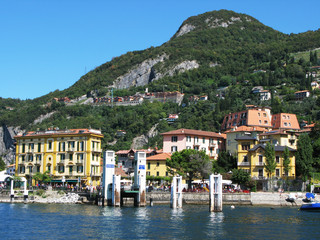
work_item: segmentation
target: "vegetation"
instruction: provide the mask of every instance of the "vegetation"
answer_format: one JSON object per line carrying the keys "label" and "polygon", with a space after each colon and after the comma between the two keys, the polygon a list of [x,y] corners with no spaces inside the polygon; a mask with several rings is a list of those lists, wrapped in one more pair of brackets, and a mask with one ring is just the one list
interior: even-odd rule
{"label": "vegetation", "polygon": [[307,134],[303,134],[299,136],[297,147],[296,160],[296,170],[297,176],[301,176],[301,178],[305,181],[309,178],[312,171],[313,157],[312,159],[313,150],[310,138]]}
{"label": "vegetation", "polygon": [[274,146],[268,142],[267,143],[265,149],[265,153],[266,163],[264,165],[265,168],[269,179],[272,176],[275,171],[277,163],[276,164],[275,157],[275,153]]}
{"label": "vegetation", "polygon": [[4,171],[6,169],[6,165],[1,156],[0,159],[0,171]]}
{"label": "vegetation", "polygon": [[172,175],[178,174],[188,179],[188,188],[191,189],[192,180],[195,178],[207,178],[212,171],[212,163],[207,154],[203,151],[199,151],[192,149],[185,149],[179,152],[174,152],[171,157],[171,159],[167,159],[167,163],[168,171],[170,171]]}
{"label": "vegetation", "polygon": [[38,172],[32,177],[32,178],[40,184],[45,183],[49,183],[51,180],[51,178],[49,174],[49,171],[45,171],[44,173]]}
{"label": "vegetation", "polygon": [[[309,89],[313,79],[312,75],[306,76],[312,66],[319,65],[320,30],[288,35],[282,33],[264,25],[257,20],[247,15],[224,10],[205,13],[188,19],[181,25],[189,24],[195,27],[192,31],[181,36],[175,34],[169,41],[158,47],[154,47],[141,51],[129,52],[97,67],[83,76],[71,87],[62,91],[57,90],[36,99],[22,101],[18,99],[6,99],[0,98],[0,123],[10,126],[19,126],[24,130],[43,130],[53,126],[61,129],[70,128],[91,128],[101,129],[104,136],[103,148],[112,150],[129,149],[135,136],[146,134],[154,125],[159,133],[180,128],[187,128],[219,132],[224,115],[230,112],[243,110],[246,104],[252,104],[272,107],[273,113],[285,112],[297,114],[299,121],[320,121],[320,91],[312,91],[310,98],[296,102],[294,95],[294,91]],[[167,56],[165,61],[158,63],[151,68],[157,73],[164,73],[167,69],[172,69],[181,62],[194,60],[199,64],[199,68],[183,72],[176,71],[173,75],[166,75],[157,80],[151,79],[148,85],[149,92],[176,91],[178,86],[185,96],[180,106],[173,103],[145,102],[141,105],[124,107],[100,105],[96,106],[81,104],[68,105],[54,101],[53,97],[67,97],[74,99],[84,95],[99,97],[110,95],[110,87],[117,78],[148,59],[155,59],[161,55]],[[262,102],[250,90],[255,86],[262,86],[272,92],[272,100]],[[146,86],[137,86],[126,89],[118,89],[114,91],[114,96],[125,96],[144,91]],[[162,147],[162,138],[160,134],[149,140],[145,147]],[[231,17],[236,20],[227,27],[213,27],[205,22],[217,19],[217,23],[230,22]],[[191,102],[187,99],[193,95],[208,95],[208,101]],[[173,113],[179,113],[179,119],[172,124],[168,124],[164,119]],[[37,118],[48,113],[54,113],[40,123],[33,123]],[[231,166],[225,164],[223,159],[219,159],[221,171],[229,170]],[[116,137],[116,130],[125,130],[127,134],[123,137]],[[320,169],[320,162],[317,157],[312,166]],[[320,147],[319,137],[312,144]]]}

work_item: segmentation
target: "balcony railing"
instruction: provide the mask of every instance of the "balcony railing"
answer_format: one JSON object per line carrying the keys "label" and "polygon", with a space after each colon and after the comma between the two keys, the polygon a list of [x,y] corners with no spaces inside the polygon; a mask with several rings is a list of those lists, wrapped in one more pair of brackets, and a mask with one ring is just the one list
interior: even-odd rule
{"label": "balcony railing", "polygon": [[93,148],[92,151],[92,152],[96,152],[101,153],[102,151],[102,150],[97,148]]}
{"label": "balcony railing", "polygon": [[238,166],[250,166],[250,162],[238,162]]}
{"label": "balcony railing", "polygon": [[71,147],[67,149],[67,152],[74,152],[75,150],[75,148],[73,147]]}
{"label": "balcony railing", "polygon": [[260,162],[256,163],[256,166],[264,166],[264,163],[263,162]]}
{"label": "balcony railing", "polygon": [[84,160],[83,159],[80,159],[76,160],[76,163],[79,164],[83,164],[84,162]]}

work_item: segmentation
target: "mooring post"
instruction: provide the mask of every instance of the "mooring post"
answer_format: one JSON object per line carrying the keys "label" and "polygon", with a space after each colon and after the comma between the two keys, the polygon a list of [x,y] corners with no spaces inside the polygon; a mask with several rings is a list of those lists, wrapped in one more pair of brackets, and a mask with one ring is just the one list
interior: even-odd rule
{"label": "mooring post", "polygon": [[134,189],[138,189],[138,193],[135,199],[135,206],[140,206],[138,207],[146,206],[146,153],[144,152],[139,152],[139,151],[135,153],[135,163],[134,182]]}
{"label": "mooring post", "polygon": [[212,212],[221,212],[222,210],[222,175],[218,174],[219,175],[215,175],[211,174],[209,180],[209,189],[210,187],[209,194],[209,199],[210,197],[209,204],[209,211]]}
{"label": "mooring post", "polygon": [[24,202],[27,202],[28,200],[28,195],[27,184],[27,180],[26,179],[23,181],[24,185]]}
{"label": "mooring post", "polygon": [[181,208],[182,208],[182,176],[180,176],[176,178],[177,182],[177,196],[178,204],[177,204],[178,206],[176,207]]}
{"label": "mooring post", "polygon": [[107,201],[107,205],[112,205],[112,194],[113,176],[115,172],[115,152],[113,151],[105,151],[103,155],[103,174],[102,181],[103,201]]}
{"label": "mooring post", "polygon": [[11,179],[10,194],[10,201],[12,202],[14,199],[14,181],[15,180]]}
{"label": "mooring post", "polygon": [[120,180],[121,176],[119,175],[113,175],[112,193],[112,204],[113,206],[120,207],[120,198],[121,196],[120,197],[121,192],[120,194],[121,189]]}
{"label": "mooring post", "polygon": [[171,189],[170,207],[174,209],[177,208],[177,178],[175,175],[172,180]]}

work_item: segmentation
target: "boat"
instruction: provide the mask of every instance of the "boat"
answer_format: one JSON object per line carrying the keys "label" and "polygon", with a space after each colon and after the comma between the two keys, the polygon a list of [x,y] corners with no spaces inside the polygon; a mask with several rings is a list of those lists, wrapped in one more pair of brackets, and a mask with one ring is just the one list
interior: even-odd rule
{"label": "boat", "polygon": [[300,208],[300,210],[305,211],[320,211],[320,203],[316,202],[312,203],[307,203],[303,204]]}
{"label": "boat", "polygon": [[306,199],[304,199],[304,202],[307,202],[301,205],[300,210],[307,211],[320,211],[320,203],[318,202],[314,202],[315,197],[313,193],[306,193]]}

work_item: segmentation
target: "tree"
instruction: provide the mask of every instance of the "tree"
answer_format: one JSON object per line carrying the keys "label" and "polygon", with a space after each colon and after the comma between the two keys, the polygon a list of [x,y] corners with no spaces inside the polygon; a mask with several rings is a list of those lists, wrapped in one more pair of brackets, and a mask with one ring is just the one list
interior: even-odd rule
{"label": "tree", "polygon": [[51,177],[49,175],[49,171],[47,171],[43,173],[37,172],[33,177],[33,179],[36,181],[38,181],[38,183],[47,183],[51,181]]}
{"label": "tree", "polygon": [[291,168],[290,164],[290,160],[289,151],[288,147],[286,146],[283,153],[283,164],[284,170],[286,175],[288,175],[289,172]]}
{"label": "tree", "polygon": [[312,171],[313,158],[312,153],[313,155],[313,150],[310,138],[307,134],[303,134],[299,136],[297,145],[296,162],[296,170],[297,176],[301,176],[303,180],[304,181],[305,181],[309,178],[310,174]]}
{"label": "tree", "polygon": [[242,169],[234,169],[232,170],[233,174],[232,172],[232,176],[231,178],[232,182],[240,184],[245,184],[249,182],[251,178],[250,175],[251,174],[247,172]]}
{"label": "tree", "polygon": [[237,167],[237,161],[235,157],[230,154],[230,153],[225,151],[221,151],[218,156],[217,161],[214,162],[214,171],[221,172],[219,173],[227,172]]}
{"label": "tree", "polygon": [[6,165],[1,156],[0,159],[0,171],[4,171],[6,169]]}
{"label": "tree", "polygon": [[265,153],[266,163],[265,162],[264,166],[268,175],[268,178],[270,178],[275,171],[276,167],[275,154],[274,146],[268,142],[266,145],[265,149]]}
{"label": "tree", "polygon": [[170,168],[169,171],[178,173],[180,175],[185,177],[189,180],[188,187],[191,188],[192,180],[196,177],[207,177],[212,171],[212,163],[208,155],[203,151],[199,151],[192,149],[185,149],[179,152],[174,152],[170,159],[167,159],[167,166]]}

